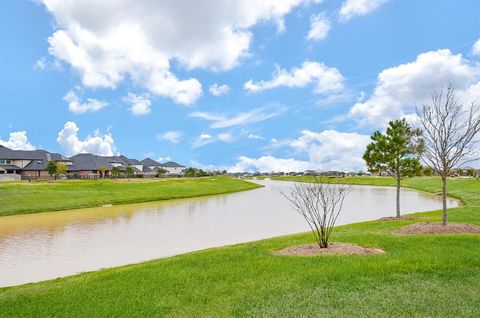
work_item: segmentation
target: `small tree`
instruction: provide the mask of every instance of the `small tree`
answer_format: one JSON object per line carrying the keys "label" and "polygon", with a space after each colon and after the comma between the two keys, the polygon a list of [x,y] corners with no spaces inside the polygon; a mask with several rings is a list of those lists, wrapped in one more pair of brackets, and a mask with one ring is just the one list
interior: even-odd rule
{"label": "small tree", "polygon": [[289,194],[281,193],[285,198],[291,202],[294,208],[307,222],[314,236],[316,241],[320,248],[328,248],[328,243],[338,217],[342,209],[345,198],[351,190],[351,186],[344,184],[326,184],[324,177],[319,177],[315,176],[313,183],[295,183]]}
{"label": "small tree", "polygon": [[447,207],[446,202],[447,182],[447,178],[453,168],[459,168],[467,163],[479,159],[473,156],[474,137],[480,132],[480,106],[473,103],[464,109],[463,105],[455,95],[453,86],[451,84],[447,87],[446,92],[441,91],[432,93],[432,100],[431,104],[425,104],[421,107],[416,106],[416,112],[420,122],[425,140],[425,150],[423,154],[422,159],[426,164],[439,174],[442,180],[442,224],[447,225]]}
{"label": "small tree", "polygon": [[118,177],[120,175],[120,171],[119,168],[114,166],[114,168],[113,166],[111,172],[113,176]]}
{"label": "small tree", "polygon": [[51,177],[57,173],[57,166],[56,162],[52,161],[49,161],[45,169],[48,173],[50,177]]}
{"label": "small tree", "polygon": [[183,172],[186,177],[196,177],[196,169],[195,169],[191,167],[184,169]]}
{"label": "small tree", "polygon": [[370,172],[385,172],[396,180],[397,193],[396,194],[396,217],[400,219],[400,192],[401,180],[406,177],[415,175],[422,170],[420,163],[419,156],[423,148],[423,140],[421,137],[421,131],[410,126],[405,119],[390,121],[385,134],[383,134],[379,131],[375,131],[371,137],[372,141],[367,147],[363,157],[368,167]]}
{"label": "small tree", "polygon": [[168,172],[167,170],[163,168],[159,168],[157,171],[157,176],[160,177],[164,175]]}
{"label": "small tree", "polygon": [[99,170],[101,174],[102,179],[103,178],[105,178],[106,173],[108,170],[109,169],[105,166],[101,166],[100,168],[99,166]]}
{"label": "small tree", "polygon": [[466,170],[467,176],[474,176],[475,171],[473,170],[475,169],[470,168]]}
{"label": "small tree", "polygon": [[134,173],[134,171],[132,167],[128,166],[127,168],[126,166],[125,173],[127,176],[132,176]]}
{"label": "small tree", "polygon": [[62,163],[57,163],[56,166],[56,174],[59,175],[65,175],[67,172],[67,168],[66,164]]}
{"label": "small tree", "polygon": [[425,176],[431,176],[433,175],[433,171],[430,167],[426,166],[427,167],[422,167],[423,171],[422,169],[422,174]]}

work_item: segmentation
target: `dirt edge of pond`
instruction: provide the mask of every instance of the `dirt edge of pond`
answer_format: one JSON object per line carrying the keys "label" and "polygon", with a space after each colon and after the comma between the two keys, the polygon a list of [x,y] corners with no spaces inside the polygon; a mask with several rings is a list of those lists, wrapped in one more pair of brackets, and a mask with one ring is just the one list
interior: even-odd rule
{"label": "dirt edge of pond", "polygon": [[441,222],[424,222],[420,223],[416,223],[405,226],[393,231],[394,234],[458,234],[476,234],[480,233],[480,227],[472,224],[454,223],[448,223],[444,226]]}
{"label": "dirt edge of pond", "polygon": [[379,254],[386,253],[381,249],[373,247],[364,247],[348,243],[332,243],[326,248],[321,248],[316,244],[308,244],[292,246],[279,250],[273,252],[274,255],[304,256],[308,256],[328,254],[341,255],[352,255]]}
{"label": "dirt edge of pond", "polygon": [[418,219],[412,216],[401,216],[400,218],[394,217],[382,217],[377,220],[380,221],[398,221],[410,220],[414,220]]}

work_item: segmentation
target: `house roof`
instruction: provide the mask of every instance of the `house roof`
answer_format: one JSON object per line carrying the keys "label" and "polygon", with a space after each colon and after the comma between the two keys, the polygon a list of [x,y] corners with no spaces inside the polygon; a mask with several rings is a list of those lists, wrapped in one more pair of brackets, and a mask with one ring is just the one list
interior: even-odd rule
{"label": "house roof", "polygon": [[57,161],[71,161],[70,159],[60,154],[56,153],[51,153],[47,151],[43,150],[14,150],[0,145],[0,159],[13,160],[28,160],[32,161],[22,169],[15,166],[15,169],[24,170],[44,170],[46,166],[50,160]]}
{"label": "house roof", "polygon": [[72,165],[67,168],[71,171],[90,170],[99,170],[102,166],[108,168],[106,169],[111,170],[113,166],[111,164],[112,157],[105,157],[99,156],[89,153],[80,153],[70,158],[74,161]]}
{"label": "house roof", "polygon": [[172,161],[171,161],[161,164],[165,167],[174,167],[182,168],[186,167],[182,165]]}
{"label": "house roof", "polygon": [[140,163],[146,166],[162,166],[162,164],[150,158],[145,158],[144,160],[140,161]]}
{"label": "house roof", "polygon": [[21,168],[15,165],[8,164],[6,165],[0,165],[0,170],[21,170]]}
{"label": "house roof", "polygon": [[0,145],[0,159],[21,160],[28,160],[41,159],[45,157],[45,153],[48,153],[44,150],[13,150],[9,148]]}
{"label": "house roof", "polygon": [[132,162],[133,165],[142,165],[140,161],[136,159],[128,158],[129,161]]}

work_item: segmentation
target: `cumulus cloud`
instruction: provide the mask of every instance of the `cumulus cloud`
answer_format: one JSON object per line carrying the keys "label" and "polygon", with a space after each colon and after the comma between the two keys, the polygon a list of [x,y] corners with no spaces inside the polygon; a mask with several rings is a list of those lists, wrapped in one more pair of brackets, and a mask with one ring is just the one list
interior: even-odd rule
{"label": "cumulus cloud", "polygon": [[241,156],[236,164],[228,169],[229,173],[242,172],[279,172],[302,171],[312,169],[312,165],[307,161],[296,160],[290,158],[286,159],[278,158],[271,156],[263,156],[259,158],[252,158],[244,156]]}
{"label": "cumulus cloud", "polygon": [[389,0],[346,0],[343,4],[340,10],[340,20],[345,22],[349,20],[355,16],[360,16],[365,15],[375,10],[380,6]]}
{"label": "cumulus cloud", "polygon": [[310,29],[308,34],[307,37],[308,40],[320,41],[326,38],[330,30],[331,26],[330,20],[326,17],[325,13],[319,13],[321,14],[313,15],[311,18],[310,25]]}
{"label": "cumulus cloud", "polygon": [[342,90],[344,86],[343,82],[344,78],[338,69],[328,67],[321,63],[310,61],[306,61],[302,63],[301,67],[295,67],[290,71],[279,68],[274,72],[271,80],[265,81],[254,82],[250,80],[244,84],[244,88],[250,92],[258,92],[283,86],[290,88],[299,88],[304,87],[310,84],[314,84],[314,93],[321,94],[328,94],[338,92]]}
{"label": "cumulus cloud", "polygon": [[219,85],[216,82],[209,87],[209,92],[214,96],[219,96],[228,95],[231,89],[230,88],[227,84]]}
{"label": "cumulus cloud", "polygon": [[301,134],[297,139],[290,141],[280,143],[290,148],[294,153],[307,156],[309,160],[299,160],[292,158],[279,158],[272,156],[263,156],[259,158],[240,157],[238,162],[228,170],[232,172],[255,171],[269,172],[271,171],[280,172],[303,171],[311,169],[319,171],[328,170],[348,171],[364,169],[365,164],[362,158],[363,153],[366,146],[370,140],[369,136],[356,133],[347,133],[334,130],[326,130],[322,132],[316,132],[305,130]]}
{"label": "cumulus cloud", "polygon": [[480,39],[478,39],[474,44],[472,48],[472,54],[478,56],[480,56]]}
{"label": "cumulus cloud", "polygon": [[262,107],[253,109],[247,112],[243,112],[236,114],[232,116],[228,116],[221,114],[216,114],[204,112],[194,112],[189,115],[190,117],[197,118],[213,122],[209,127],[215,129],[221,128],[225,128],[234,126],[251,124],[259,122],[278,116],[286,111],[286,107],[278,107],[274,109],[267,107]]}
{"label": "cumulus cloud", "polygon": [[480,78],[480,68],[464,59],[461,54],[454,55],[448,48],[443,50],[431,51],[418,55],[414,61],[383,70],[378,76],[377,83],[373,93],[367,100],[355,104],[349,111],[349,117],[355,119],[361,124],[376,127],[382,127],[390,120],[403,117],[413,112],[412,107],[415,103],[419,105],[429,102],[433,91],[445,88],[448,83],[452,83],[463,100],[466,104],[470,103],[476,94]]}
{"label": "cumulus cloud", "polygon": [[83,84],[90,87],[115,87],[125,78],[130,78],[137,84],[157,95],[172,98],[174,102],[181,104],[192,104],[202,95],[201,83],[196,78],[180,79],[171,71],[170,62],[179,62],[181,66],[187,69],[199,68],[218,71],[228,70],[237,65],[242,57],[247,56],[252,38],[251,28],[261,22],[269,22],[275,24],[280,29],[284,28],[283,18],[296,6],[310,2],[309,0],[266,0],[259,2],[255,0],[242,0],[220,1],[211,0],[195,1],[186,5],[180,1],[138,1],[134,0],[112,1],[81,0],[75,1],[53,0],[43,0],[42,2],[55,19],[57,29],[49,38],[49,53],[56,58],[69,64],[80,74]]}
{"label": "cumulus cloud", "polygon": [[168,131],[163,134],[157,135],[157,139],[162,140],[168,141],[175,144],[179,143],[182,139],[184,134],[183,132],[178,130],[173,130],[175,131]]}
{"label": "cumulus cloud", "polygon": [[123,99],[125,103],[129,104],[130,105],[129,110],[132,114],[136,116],[149,114],[151,110],[151,102],[147,95],[137,95],[132,93],[128,93]]}
{"label": "cumulus cloud", "polygon": [[28,140],[27,134],[26,131],[19,131],[15,132],[11,132],[9,135],[9,139],[7,140],[2,140],[0,137],[0,145],[15,150],[34,150],[35,148]]}
{"label": "cumulus cloud", "polygon": [[70,91],[65,95],[63,99],[68,102],[69,110],[76,114],[80,114],[88,112],[95,112],[100,110],[108,106],[108,103],[94,99],[88,98],[86,102],[81,102],[80,98],[72,91]]}
{"label": "cumulus cloud", "polygon": [[78,135],[79,128],[75,122],[69,121],[65,123],[65,124],[62,130],[58,133],[57,140],[58,144],[63,148],[67,155],[72,155],[80,153],[91,153],[99,155],[110,156],[114,155],[116,149],[112,135],[109,133],[102,135],[97,129],[93,136],[87,136],[86,140],[81,140]]}

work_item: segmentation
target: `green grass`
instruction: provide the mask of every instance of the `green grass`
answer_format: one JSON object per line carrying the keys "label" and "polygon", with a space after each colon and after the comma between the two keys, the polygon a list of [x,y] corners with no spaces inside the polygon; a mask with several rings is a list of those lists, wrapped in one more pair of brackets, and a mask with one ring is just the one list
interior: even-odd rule
{"label": "green grass", "polygon": [[[312,238],[309,233],[287,236],[227,247],[207,250],[155,261],[79,275],[35,284],[0,289],[0,317],[118,317],[122,316],[135,317],[163,316],[174,317],[220,317],[224,316],[245,317],[303,317],[308,316],[333,317],[478,317],[480,313],[480,235],[443,235],[403,236],[390,234],[392,230],[416,221],[402,221],[382,222],[374,221],[338,227],[332,240],[379,247],[385,250],[387,254],[346,256],[328,255],[308,257],[273,256],[270,252],[295,244],[312,243]],[[449,180],[449,193],[464,200],[464,206],[451,210],[449,216],[450,222],[462,222],[480,225],[480,183],[475,180]],[[433,193],[440,191],[440,181],[432,178],[407,179],[404,185]],[[390,185],[387,178],[360,178],[350,181],[361,184]],[[415,214],[421,221],[440,221],[439,211]]]}
{"label": "green grass", "polygon": [[71,180],[51,182],[0,182],[0,216],[72,209],[98,206],[106,204],[122,204],[192,197],[226,193],[256,188],[258,185],[243,180],[224,177],[209,177],[193,179],[137,179],[105,180]]}

